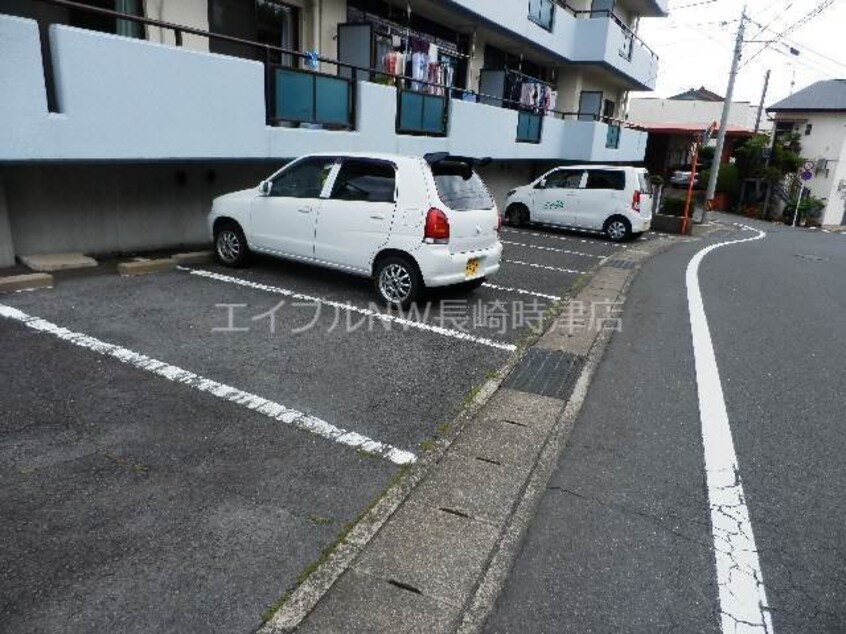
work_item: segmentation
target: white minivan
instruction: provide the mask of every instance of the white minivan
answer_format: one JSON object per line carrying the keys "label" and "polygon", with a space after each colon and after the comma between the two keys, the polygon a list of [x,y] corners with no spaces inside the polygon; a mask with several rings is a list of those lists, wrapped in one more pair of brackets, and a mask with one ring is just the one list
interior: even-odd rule
{"label": "white minivan", "polygon": [[474,169],[477,160],[440,153],[420,157],[367,153],[312,154],[291,162],[256,187],[215,198],[208,220],[218,261],[229,267],[244,266],[251,252],[292,259],[372,278],[378,295],[385,303],[406,308],[427,288],[460,285],[469,290],[479,286],[500,268],[502,246],[499,239],[500,217],[491,194]]}
{"label": "white minivan", "polygon": [[638,235],[650,229],[652,217],[652,193],[649,175],[646,169],[627,166],[586,165],[555,168],[528,185],[508,191],[505,216],[506,223],[516,226],[538,223],[601,232],[614,241],[622,241]]}

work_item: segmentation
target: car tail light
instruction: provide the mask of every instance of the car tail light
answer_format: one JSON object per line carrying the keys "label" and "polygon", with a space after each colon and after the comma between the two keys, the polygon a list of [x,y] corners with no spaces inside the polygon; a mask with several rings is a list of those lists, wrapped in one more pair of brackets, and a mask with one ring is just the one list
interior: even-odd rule
{"label": "car tail light", "polygon": [[427,213],[424,230],[424,241],[435,244],[445,244],[449,242],[450,232],[449,220],[444,212],[438,209],[432,208]]}
{"label": "car tail light", "polygon": [[640,212],[641,194],[640,190],[636,190],[633,195],[632,202],[632,210],[639,213]]}
{"label": "car tail light", "polygon": [[497,214],[496,232],[500,232],[501,230],[503,221],[502,216],[501,214]]}

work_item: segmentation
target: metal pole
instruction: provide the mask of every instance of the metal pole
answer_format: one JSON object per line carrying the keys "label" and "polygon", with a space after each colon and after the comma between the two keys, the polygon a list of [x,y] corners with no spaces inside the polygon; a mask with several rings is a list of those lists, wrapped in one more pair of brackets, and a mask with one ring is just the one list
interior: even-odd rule
{"label": "metal pole", "polygon": [[792,227],[796,227],[799,209],[802,201],[803,193],[804,195],[805,183],[803,179],[800,189],[797,204],[795,209],[794,216],[792,224]]}
{"label": "metal pole", "polygon": [[759,107],[757,113],[756,121],[754,130],[755,134],[758,134],[760,128],[760,124],[765,101],[768,90],[768,86],[770,78],[771,72],[772,71],[768,70],[766,72],[764,85],[760,102]]}
{"label": "metal pole", "polygon": [[713,201],[717,183],[717,179],[724,148],[735,83],[742,52],[743,40],[747,18],[746,13],[746,6],[744,5],[737,34],[732,64],[728,82],[714,157],[716,163],[712,166],[705,197],[706,203],[705,213],[703,215],[703,223],[707,218],[707,213]]}

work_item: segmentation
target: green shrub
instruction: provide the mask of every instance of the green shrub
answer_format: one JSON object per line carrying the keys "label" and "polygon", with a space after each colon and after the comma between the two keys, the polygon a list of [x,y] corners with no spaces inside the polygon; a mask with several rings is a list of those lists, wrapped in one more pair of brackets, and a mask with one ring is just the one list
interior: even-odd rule
{"label": "green shrub", "polygon": [[683,216],[685,207],[685,199],[681,198],[664,198],[661,208],[661,213],[665,215],[676,216],[680,217]]}
{"label": "green shrub", "polygon": [[[727,194],[730,206],[733,207],[738,202],[741,186],[741,179],[739,170],[737,166],[733,164],[722,164],[720,168],[717,179],[716,189],[716,193]],[[701,182],[707,184],[711,175],[707,171],[702,173],[701,178]]]}
{"label": "green shrub", "polygon": [[[810,195],[803,197],[798,209],[797,224],[813,225],[818,224],[818,221],[826,205],[825,201]],[[797,209],[797,199],[795,198],[787,202],[784,209],[784,223],[791,224],[796,213]]]}

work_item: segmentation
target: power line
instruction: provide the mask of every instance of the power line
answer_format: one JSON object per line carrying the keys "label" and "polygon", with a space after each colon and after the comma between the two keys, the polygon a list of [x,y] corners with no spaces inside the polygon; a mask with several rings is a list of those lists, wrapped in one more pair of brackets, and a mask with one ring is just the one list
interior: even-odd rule
{"label": "power line", "polygon": [[673,12],[685,9],[701,6],[705,5],[712,4],[719,0],[702,0],[702,1],[689,4],[678,7],[674,7],[670,10]]}
{"label": "power line", "polygon": [[[794,47],[799,48],[804,52],[806,51],[815,55],[833,64],[846,68],[846,63],[826,55],[808,46],[793,39],[783,38],[785,43]],[[760,34],[764,29],[758,33]]]}
{"label": "power line", "polygon": [[834,0],[822,0],[819,5],[813,9],[808,13],[776,35],[774,39],[766,44],[743,63],[741,68],[753,60],[759,55],[770,47],[774,43],[785,38],[786,36],[800,28],[833,4]]}
{"label": "power line", "polygon": [[752,37],[756,37],[764,32],[769,29],[770,26],[790,10],[795,3],[794,0],[787,0],[785,8],[781,11],[776,11],[775,17],[767,23],[767,25],[763,26],[750,18],[750,21],[755,22],[756,25],[760,27],[760,30]]}

